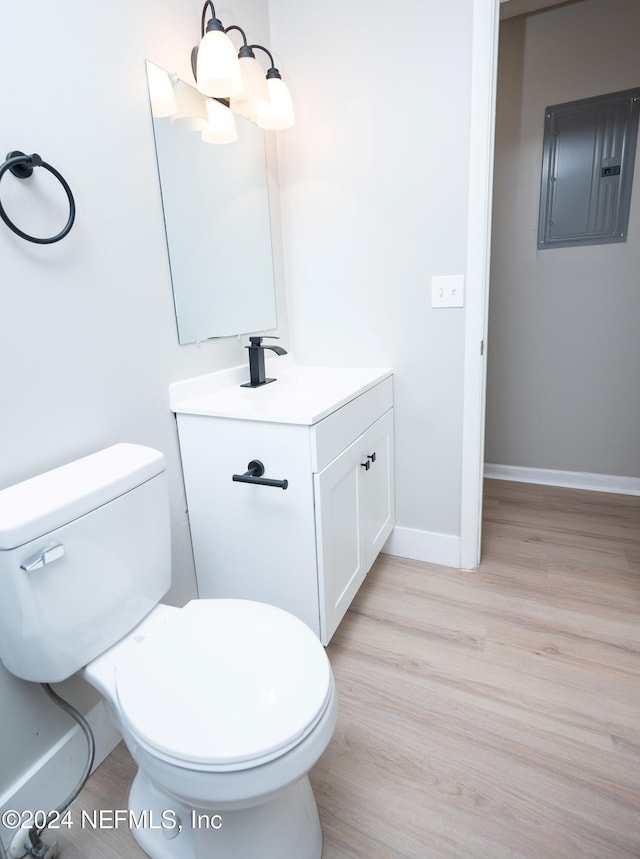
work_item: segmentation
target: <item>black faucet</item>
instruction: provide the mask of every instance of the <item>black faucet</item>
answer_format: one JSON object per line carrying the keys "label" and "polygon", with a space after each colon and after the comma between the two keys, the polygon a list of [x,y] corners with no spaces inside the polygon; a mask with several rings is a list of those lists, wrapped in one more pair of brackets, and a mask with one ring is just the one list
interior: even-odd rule
{"label": "black faucet", "polygon": [[249,337],[250,345],[246,347],[249,352],[249,361],[250,381],[241,385],[244,387],[257,387],[277,380],[273,378],[265,378],[265,361],[264,350],[268,349],[274,352],[279,356],[286,355],[286,350],[279,346],[275,345],[262,345],[262,339],[280,339],[276,337],[264,338],[260,336],[254,337]]}

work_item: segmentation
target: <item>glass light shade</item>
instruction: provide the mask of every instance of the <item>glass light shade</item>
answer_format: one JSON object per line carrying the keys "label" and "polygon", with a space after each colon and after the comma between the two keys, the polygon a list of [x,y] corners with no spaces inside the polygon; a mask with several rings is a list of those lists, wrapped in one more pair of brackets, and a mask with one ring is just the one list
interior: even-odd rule
{"label": "glass light shade", "polygon": [[177,107],[173,87],[168,72],[152,63],[147,61],[148,82],[151,105],[152,116],[156,118],[160,118],[172,116],[176,111]]}
{"label": "glass light shade", "polygon": [[295,121],[292,102],[288,89],[281,78],[273,77],[266,80],[269,96],[269,103],[262,106],[258,115],[257,124],[265,130],[282,130],[293,126]]}
{"label": "glass light shade", "polygon": [[176,111],[171,117],[171,123],[177,127],[187,130],[201,131],[206,128],[208,121],[207,110],[204,97],[193,87],[178,79],[174,86],[174,94],[176,102]]}
{"label": "glass light shade", "polygon": [[252,121],[256,121],[261,109],[266,109],[269,97],[265,72],[258,62],[255,57],[239,57],[239,63],[242,71],[243,89],[239,94],[230,99],[231,109]]}
{"label": "glass light shade", "polygon": [[206,103],[208,116],[208,123],[206,128],[202,131],[201,136],[203,141],[209,143],[221,144],[233,142],[238,139],[238,134],[233,114],[231,110],[219,102],[213,99],[206,99]]}
{"label": "glass light shade", "polygon": [[223,31],[213,29],[206,32],[199,46],[196,63],[196,72],[197,86],[202,94],[213,97],[229,97],[237,94],[243,89],[242,77],[236,49],[230,39]]}

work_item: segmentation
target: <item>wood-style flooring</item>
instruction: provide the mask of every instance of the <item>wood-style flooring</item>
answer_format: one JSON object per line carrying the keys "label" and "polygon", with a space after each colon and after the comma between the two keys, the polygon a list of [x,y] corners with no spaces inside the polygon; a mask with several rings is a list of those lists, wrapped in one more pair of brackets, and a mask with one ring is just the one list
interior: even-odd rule
{"label": "wood-style flooring", "polygon": [[[327,649],[339,690],[340,715],[333,741],[311,775],[324,832],[324,859],[638,859],[640,855],[640,498],[486,480],[482,564],[477,572],[465,572],[381,555]],[[97,770],[74,805],[75,817],[81,808],[125,809],[134,767],[122,744]],[[144,859],[127,829],[91,832],[76,828],[58,838],[65,859]]]}

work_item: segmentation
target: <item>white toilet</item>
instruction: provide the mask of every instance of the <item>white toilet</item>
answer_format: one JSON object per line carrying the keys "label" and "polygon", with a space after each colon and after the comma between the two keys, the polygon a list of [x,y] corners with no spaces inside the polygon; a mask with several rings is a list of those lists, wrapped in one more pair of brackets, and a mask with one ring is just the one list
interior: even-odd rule
{"label": "white toilet", "polygon": [[321,643],[303,622],[276,607],[245,600],[194,600],[181,609],[158,604],[170,586],[170,547],[167,485],[162,454],[147,447],[122,443],[0,491],[0,657],[9,672],[34,682],[57,682],[78,672],[104,695],[138,768],[129,797],[133,835],[152,859],[231,859],[320,859],[322,839],[317,809],[307,775],[329,743],[336,723],[337,703],[332,671]]}

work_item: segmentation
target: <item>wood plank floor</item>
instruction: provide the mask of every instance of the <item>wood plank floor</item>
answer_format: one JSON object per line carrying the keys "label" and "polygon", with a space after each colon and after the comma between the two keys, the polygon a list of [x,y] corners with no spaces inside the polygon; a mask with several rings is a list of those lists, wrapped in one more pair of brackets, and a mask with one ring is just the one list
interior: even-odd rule
{"label": "wood plank floor", "polygon": [[[640,498],[486,480],[482,565],[474,574],[381,555],[328,648],[339,691],[340,715],[334,739],[311,775],[326,839],[322,859],[638,859],[640,852]],[[98,769],[76,802],[76,809],[124,808],[134,767],[122,745]],[[81,831],[77,828],[59,837],[66,859],[141,859],[144,855],[126,830]]]}

